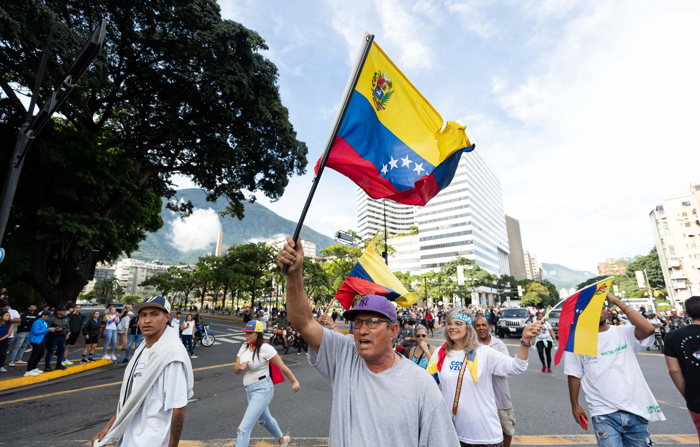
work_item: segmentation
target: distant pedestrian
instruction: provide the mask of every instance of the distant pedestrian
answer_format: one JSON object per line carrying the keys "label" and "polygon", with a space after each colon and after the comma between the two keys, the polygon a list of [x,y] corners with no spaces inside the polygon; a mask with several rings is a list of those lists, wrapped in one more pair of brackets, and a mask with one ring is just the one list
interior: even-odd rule
{"label": "distant pedestrian", "polygon": [[36,376],[44,372],[44,371],[38,369],[38,364],[44,352],[47,337],[45,336],[49,333],[55,331],[55,327],[49,328],[48,321],[52,314],[48,310],[41,313],[41,318],[37,319],[33,324],[28,338],[33,348],[27,366],[27,371],[24,376]]}
{"label": "distant pedestrian", "polygon": [[129,325],[129,336],[126,348],[126,356],[122,363],[127,363],[129,362],[132,345],[136,348],[140,345],[143,339],[143,335],[140,329],[139,324],[139,319],[138,315],[130,318]]}
{"label": "distant pedestrian", "polygon": [[117,339],[116,346],[117,344],[117,349],[126,350],[127,338],[128,338],[129,320],[133,315],[133,311],[129,310],[130,311],[123,312],[121,316],[120,315],[120,320],[117,326]]}
{"label": "distant pedestrian", "polygon": [[51,317],[48,322],[48,327],[54,329],[48,336],[46,343],[45,372],[52,371],[50,364],[53,354],[57,352],[56,370],[62,370],[67,368],[63,364],[63,356],[66,349],[66,342],[70,333],[70,323],[66,314],[66,310],[65,306],[59,306],[56,315]]}
{"label": "distant pedestrian", "polygon": [[170,321],[170,326],[174,328],[178,333],[179,334],[181,333],[180,329],[181,312],[177,312],[175,317]]}
{"label": "distant pedestrian", "polygon": [[[21,321],[20,314],[15,310],[10,307],[9,302],[9,297],[4,297],[7,299],[0,300],[0,311],[8,312],[10,316],[9,322],[17,327]],[[15,336],[14,331],[8,338],[8,343],[7,348],[12,348],[14,341]],[[6,349],[5,355],[6,354],[8,349]]]}
{"label": "distant pedestrian", "polygon": [[681,394],[685,399],[690,414],[697,431],[700,441],[700,296],[694,296],[687,299],[684,303],[687,315],[693,320],[690,324],[669,333],[665,338],[664,354],[671,378]]}
{"label": "distant pedestrian", "polygon": [[9,360],[9,366],[13,367],[17,364],[26,364],[26,362],[21,359],[29,343],[28,338],[33,324],[39,317],[36,306],[32,304],[28,307],[27,311],[20,315],[20,322],[17,329],[14,341],[14,345],[11,349]]}
{"label": "distant pedestrian", "polygon": [[110,306],[109,309],[104,318],[106,323],[104,330],[105,343],[103,350],[103,359],[115,361],[117,360],[115,353],[117,341],[117,326],[120,321],[120,318],[114,306]]}
{"label": "distant pedestrian", "polygon": [[10,321],[10,316],[9,312],[5,311],[0,311],[0,373],[8,372],[4,367],[7,354],[9,337],[13,334],[14,329],[14,325]]}
{"label": "distant pedestrian", "polygon": [[[101,329],[101,324],[99,321],[100,311],[95,311],[85,325],[82,330],[85,337],[85,346],[83,350],[81,363],[85,364],[86,363],[93,362],[93,355],[97,345]],[[88,354],[89,349],[89,358],[85,358]]]}
{"label": "distant pedestrian", "polygon": [[68,358],[70,348],[75,345],[81,333],[83,316],[81,314],[81,305],[76,305],[73,309],[73,311],[67,315],[69,322],[69,335],[66,341],[66,345],[64,357],[63,366],[71,366],[73,363]]}
{"label": "distant pedestrian", "polygon": [[194,354],[193,347],[193,337],[194,333],[195,323],[191,314],[188,314],[185,321],[180,325],[181,332],[181,336],[183,344],[189,351],[191,358],[199,358]]}
{"label": "distant pedestrian", "polygon": [[113,444],[126,447],[155,447],[178,446],[184,424],[187,403],[193,394],[194,379],[190,360],[177,334],[168,324],[170,317],[170,303],[161,296],[153,296],[135,305],[133,310],[138,314],[145,341],[135,350],[133,360],[126,366],[116,412],[101,431],[92,438],[92,447],[100,447]]}
{"label": "distant pedestrian", "polygon": [[[555,343],[556,337],[553,331],[552,325],[547,321],[543,319],[544,315],[540,310],[536,314],[536,321],[543,323],[540,334],[535,338],[535,346],[538,352],[538,355],[542,365],[542,372],[552,373],[551,367],[552,357],[551,353]],[[546,367],[545,364],[545,353],[546,355]]]}

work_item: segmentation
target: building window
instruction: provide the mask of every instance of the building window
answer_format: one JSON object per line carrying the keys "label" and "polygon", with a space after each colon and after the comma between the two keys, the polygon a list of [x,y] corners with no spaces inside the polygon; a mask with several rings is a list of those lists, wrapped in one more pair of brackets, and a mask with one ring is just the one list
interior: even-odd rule
{"label": "building window", "polygon": [[686,207],[690,207],[691,205],[689,201],[684,201],[683,203],[682,201],[682,206]]}
{"label": "building window", "polygon": [[691,223],[690,222],[686,222],[685,225],[685,227],[690,227],[691,225]]}

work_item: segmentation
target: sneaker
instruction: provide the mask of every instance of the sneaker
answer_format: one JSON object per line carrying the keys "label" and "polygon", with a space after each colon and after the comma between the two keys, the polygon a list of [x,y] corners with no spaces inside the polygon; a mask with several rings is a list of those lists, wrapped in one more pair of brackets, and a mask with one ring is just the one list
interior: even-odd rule
{"label": "sneaker", "polygon": [[26,364],[27,362],[22,360],[18,360],[15,362],[13,362],[19,365],[20,364]]}
{"label": "sneaker", "polygon": [[552,373],[552,372],[551,368],[547,368],[547,373]]}
{"label": "sneaker", "polygon": [[54,370],[49,366],[50,367],[45,367],[44,371],[42,372],[50,372]]}
{"label": "sneaker", "polygon": [[198,357],[198,356],[193,354],[192,356],[191,354],[191,358],[193,359],[197,359]]}
{"label": "sneaker", "polygon": [[68,368],[62,364],[56,366],[55,370],[65,370]]}
{"label": "sneaker", "polygon": [[29,371],[25,373],[24,376],[25,377],[31,376],[35,376],[36,375],[33,371]]}
{"label": "sneaker", "polygon": [[91,357],[89,359],[88,357],[88,362],[89,362],[91,363],[97,361]]}
{"label": "sneaker", "polygon": [[113,353],[111,356],[111,360],[114,361],[118,360],[117,359],[117,355],[116,357]]}
{"label": "sneaker", "polygon": [[32,347],[27,347],[29,348],[26,348],[24,352],[27,353],[31,353],[33,349]]}
{"label": "sneaker", "polygon": [[37,376],[45,372],[37,368],[31,371],[32,375]]}
{"label": "sneaker", "polygon": [[291,437],[289,435],[285,435],[281,438],[283,439],[283,443],[279,445],[283,447],[288,447],[291,441]]}
{"label": "sneaker", "polygon": [[544,373],[545,371],[546,373],[546,368],[547,367],[543,366],[541,371]]}
{"label": "sneaker", "polygon": [[121,363],[124,364],[128,363],[130,361],[128,360],[130,359],[127,358],[123,359]]}
{"label": "sneaker", "polygon": [[62,364],[64,365],[62,366],[69,366],[73,365],[73,362],[70,361],[66,359]]}
{"label": "sneaker", "polygon": [[13,367],[15,366],[15,362],[10,362],[8,366]]}
{"label": "sneaker", "polygon": [[7,372],[7,369],[3,367],[0,367],[0,373],[4,373]]}
{"label": "sneaker", "polygon": [[86,359],[84,358],[81,360],[81,364],[86,364],[90,362]]}

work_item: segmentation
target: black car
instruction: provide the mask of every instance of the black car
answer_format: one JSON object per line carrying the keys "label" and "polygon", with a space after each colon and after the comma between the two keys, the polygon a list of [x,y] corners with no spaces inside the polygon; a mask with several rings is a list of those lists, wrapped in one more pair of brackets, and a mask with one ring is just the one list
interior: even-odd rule
{"label": "black car", "polygon": [[500,318],[496,326],[496,332],[499,338],[502,338],[510,336],[521,336],[530,315],[527,309],[523,308],[509,308],[511,309],[506,309],[501,313]]}

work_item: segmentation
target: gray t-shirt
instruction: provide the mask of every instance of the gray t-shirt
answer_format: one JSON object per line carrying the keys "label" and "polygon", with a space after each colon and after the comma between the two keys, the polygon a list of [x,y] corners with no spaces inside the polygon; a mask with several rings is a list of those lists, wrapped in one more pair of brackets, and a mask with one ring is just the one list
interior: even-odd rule
{"label": "gray t-shirt", "polygon": [[371,372],[364,361],[358,354],[353,340],[346,336],[330,331],[324,331],[318,354],[313,349],[308,352],[309,363],[331,382],[333,394],[329,439],[329,447],[354,447],[384,445],[393,445],[422,447],[435,446],[459,447],[460,443],[451,420],[451,415],[436,383],[429,373],[401,356],[401,362],[378,374]]}
{"label": "gray t-shirt", "polygon": [[[493,390],[495,395],[496,405],[498,409],[508,409],[512,408],[512,404],[510,394],[508,382],[506,377],[493,375],[492,382]],[[509,351],[503,341],[495,337],[491,337],[491,340],[488,346],[510,357]]]}

